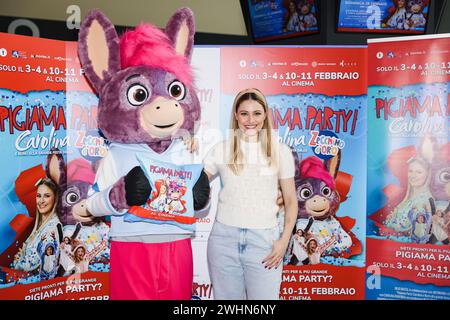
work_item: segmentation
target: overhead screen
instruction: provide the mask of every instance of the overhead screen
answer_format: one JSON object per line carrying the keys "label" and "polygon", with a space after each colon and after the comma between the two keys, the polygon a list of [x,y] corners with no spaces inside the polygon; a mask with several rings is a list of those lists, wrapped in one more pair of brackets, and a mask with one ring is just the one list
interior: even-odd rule
{"label": "overhead screen", "polygon": [[261,42],[279,39],[296,37],[319,32],[318,0],[247,0],[245,4],[249,17],[252,36],[255,42]]}
{"label": "overhead screen", "polygon": [[337,31],[340,32],[386,33],[407,34],[425,34],[428,22],[431,0],[339,0]]}

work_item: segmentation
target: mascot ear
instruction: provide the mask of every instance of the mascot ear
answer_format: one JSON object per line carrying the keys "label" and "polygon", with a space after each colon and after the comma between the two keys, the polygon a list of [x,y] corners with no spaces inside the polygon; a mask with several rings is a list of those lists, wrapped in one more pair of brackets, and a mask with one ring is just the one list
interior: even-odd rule
{"label": "mascot ear", "polygon": [[88,79],[98,93],[103,84],[106,75],[112,75],[120,70],[120,62],[119,39],[113,24],[103,13],[98,10],[91,10],[85,18],[80,28],[79,34],[78,49],[79,58],[82,66]]}
{"label": "mascot ear", "polygon": [[334,179],[336,179],[339,169],[341,158],[341,150],[339,150],[338,154],[332,158],[324,161],[324,163],[325,167],[330,174]]}
{"label": "mascot ear", "polygon": [[193,13],[191,9],[187,8],[179,8],[173,15],[169,20],[165,28],[165,32],[174,45],[174,48],[177,54],[184,56],[189,60],[190,60],[192,52],[194,40],[195,28],[195,22]]}
{"label": "mascot ear", "polygon": [[47,177],[51,178],[57,185],[62,186],[66,184],[66,168],[64,159],[60,151],[56,148],[52,148],[49,155],[47,156],[46,173]]}

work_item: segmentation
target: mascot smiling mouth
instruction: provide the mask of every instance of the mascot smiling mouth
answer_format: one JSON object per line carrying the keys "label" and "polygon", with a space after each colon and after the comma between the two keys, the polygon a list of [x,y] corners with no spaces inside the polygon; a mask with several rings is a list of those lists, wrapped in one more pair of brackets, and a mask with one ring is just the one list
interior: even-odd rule
{"label": "mascot smiling mouth", "polygon": [[317,217],[321,217],[325,215],[328,211],[328,208],[324,208],[326,209],[318,210],[308,209],[310,210],[310,214],[313,216]]}
{"label": "mascot smiling mouth", "polygon": [[164,125],[153,125],[156,127],[162,129],[169,128],[175,125],[177,123],[172,123],[174,124]]}

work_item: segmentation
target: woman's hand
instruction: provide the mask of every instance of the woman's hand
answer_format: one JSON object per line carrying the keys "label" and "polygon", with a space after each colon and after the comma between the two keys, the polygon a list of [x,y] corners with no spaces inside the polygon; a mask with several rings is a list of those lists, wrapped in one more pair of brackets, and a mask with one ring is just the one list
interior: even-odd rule
{"label": "woman's hand", "polygon": [[279,210],[282,210],[284,207],[284,200],[281,189],[279,187],[278,189],[277,200],[277,204],[279,208]]}
{"label": "woman's hand", "polygon": [[268,269],[274,268],[272,267],[278,268],[281,263],[282,263],[284,255],[287,249],[289,241],[287,241],[283,239],[279,239],[274,241],[271,253],[261,262],[265,264],[265,268],[270,268]]}
{"label": "woman's hand", "polygon": [[43,234],[41,237],[41,241],[44,241],[46,238],[46,234]]}
{"label": "woman's hand", "polygon": [[283,260],[283,258],[289,244],[296,221],[297,220],[298,206],[296,195],[294,178],[280,179],[279,182],[279,190],[277,204],[279,204],[278,200],[281,198],[283,201],[285,211],[284,220],[284,229],[280,239],[273,242],[273,246],[271,254],[263,260],[266,268],[279,267]]}
{"label": "woman's hand", "polygon": [[188,136],[184,136],[186,137],[183,137],[183,141],[187,149],[190,153],[197,153],[199,148],[198,141],[195,137]]}

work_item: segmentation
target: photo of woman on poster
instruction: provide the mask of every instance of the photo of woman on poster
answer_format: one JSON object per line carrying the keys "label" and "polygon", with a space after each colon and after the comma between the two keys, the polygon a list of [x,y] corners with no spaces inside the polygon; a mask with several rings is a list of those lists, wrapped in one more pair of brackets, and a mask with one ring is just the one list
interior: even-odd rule
{"label": "photo of woman on poster", "polygon": [[450,219],[447,218],[450,214],[450,205],[448,202],[446,207],[439,206],[434,200],[435,199],[430,198],[431,211],[432,215],[431,220],[431,234],[428,243],[435,244],[440,243],[448,245],[450,243],[449,239]]}
{"label": "photo of woman on poster", "polygon": [[321,263],[320,262],[320,258],[325,251],[336,242],[336,239],[334,235],[328,240],[328,241],[319,246],[317,240],[313,237],[309,239],[304,247],[307,253],[309,261],[309,264],[313,265]]}
{"label": "photo of woman on poster", "polygon": [[435,215],[432,218],[432,227],[431,232],[430,243],[435,243],[440,242],[444,244],[449,244],[449,239],[447,234],[445,230],[449,227],[450,223],[450,221],[445,222],[444,218],[444,214],[442,210],[437,210]]}
{"label": "photo of woman on poster", "polygon": [[[305,265],[309,263],[309,260],[305,245],[305,244],[313,235],[309,231],[311,227],[314,222],[314,218],[311,217],[307,225],[304,229],[298,228],[291,238],[289,245],[284,258],[284,265]],[[280,194],[278,201],[282,207],[282,197]],[[281,227],[284,221],[280,220],[279,225]],[[279,216],[284,213],[283,211],[279,211]]]}
{"label": "photo of woman on poster", "polygon": [[408,185],[405,197],[400,203],[387,217],[386,222],[386,226],[394,230],[401,232],[409,233],[412,227],[409,215],[410,210],[415,207],[420,208],[427,207],[426,212],[431,212],[429,205],[429,200],[432,196],[429,185],[430,183],[429,179],[430,173],[430,164],[426,159],[420,156],[411,158],[407,162],[408,166],[407,177]]}
{"label": "photo of woman on poster", "polygon": [[63,276],[71,273],[75,266],[72,259],[70,258],[70,254],[72,250],[71,240],[68,236],[64,237],[63,241],[60,245],[60,265],[57,272],[58,276]]}
{"label": "photo of woman on poster", "polygon": [[162,180],[155,182],[156,186],[157,192],[154,196],[155,198],[149,201],[149,206],[153,209],[162,212],[165,210],[168,198],[168,181]]}
{"label": "photo of woman on poster", "polygon": [[299,31],[300,26],[299,25],[299,16],[297,10],[296,2],[294,0],[290,0],[288,5],[287,12],[285,15],[285,26],[283,30],[283,32],[292,32]]}
{"label": "photo of woman on poster", "polygon": [[71,236],[64,236],[62,224],[58,224],[59,246],[60,254],[58,271],[57,272],[57,276],[64,276],[74,273],[75,265],[72,257],[73,243],[77,237],[82,227],[80,222],[76,224],[75,230]]}
{"label": "photo of woman on poster", "polygon": [[13,268],[15,269],[32,272],[33,271],[37,272],[41,262],[39,254],[37,249],[43,238],[50,237],[52,233],[56,234],[57,230],[57,226],[60,222],[57,214],[58,202],[58,193],[59,191],[57,186],[50,178],[43,178],[37,182],[36,203],[37,207],[34,227],[32,232],[14,257]]}
{"label": "photo of woman on poster", "polygon": [[96,256],[107,246],[107,242],[104,240],[93,250],[89,252],[87,251],[86,247],[82,242],[74,240],[73,243],[74,248],[71,257],[75,264],[75,273],[84,273],[89,271],[89,265],[91,261]]}
{"label": "photo of woman on poster", "polygon": [[[216,299],[264,299],[279,300],[283,257],[285,253],[295,224],[297,213],[297,204],[294,180],[295,169],[293,156],[289,147],[278,142],[272,134],[272,126],[266,97],[257,89],[252,88],[243,90],[236,95],[233,105],[231,119],[231,132],[230,139],[216,144],[205,158],[205,171],[211,181],[215,175],[219,175],[223,185],[219,195],[219,203],[215,222],[208,241],[207,256],[210,275]],[[277,202],[278,188],[280,185],[285,207],[285,226],[280,238],[277,216],[279,209]]]}
{"label": "photo of woman on poster", "polygon": [[308,264],[309,262],[308,254],[305,249],[305,244],[307,240],[306,239],[302,229],[298,229],[296,233],[293,237],[292,254],[291,260],[290,260],[289,264],[293,265],[304,264]]}

